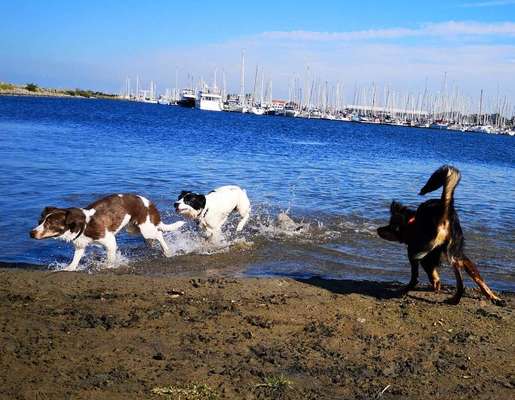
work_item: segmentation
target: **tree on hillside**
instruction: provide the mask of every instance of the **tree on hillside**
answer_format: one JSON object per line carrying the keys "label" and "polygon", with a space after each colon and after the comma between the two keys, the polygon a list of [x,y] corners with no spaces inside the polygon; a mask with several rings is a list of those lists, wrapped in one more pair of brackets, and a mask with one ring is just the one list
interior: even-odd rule
{"label": "tree on hillside", "polygon": [[27,88],[25,89],[31,92],[34,92],[38,91],[38,86],[36,84],[32,83],[28,83],[25,88]]}

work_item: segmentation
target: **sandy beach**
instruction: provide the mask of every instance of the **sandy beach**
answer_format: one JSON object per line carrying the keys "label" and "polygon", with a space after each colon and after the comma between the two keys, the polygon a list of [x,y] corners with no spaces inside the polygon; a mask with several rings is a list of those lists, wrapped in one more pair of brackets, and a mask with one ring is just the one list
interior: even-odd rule
{"label": "sandy beach", "polygon": [[0,272],[0,324],[1,328],[0,397],[7,399],[147,399],[170,398],[193,399],[373,399],[480,398],[505,399],[511,397],[515,387],[513,294],[503,293],[508,306],[501,308],[486,302],[477,291],[469,289],[460,305],[452,306],[441,303],[453,290],[447,287],[442,294],[434,294],[424,287],[405,296],[400,295],[400,284],[314,279],[302,281],[287,279],[149,277],[109,272],[96,274],[53,272],[3,268]]}

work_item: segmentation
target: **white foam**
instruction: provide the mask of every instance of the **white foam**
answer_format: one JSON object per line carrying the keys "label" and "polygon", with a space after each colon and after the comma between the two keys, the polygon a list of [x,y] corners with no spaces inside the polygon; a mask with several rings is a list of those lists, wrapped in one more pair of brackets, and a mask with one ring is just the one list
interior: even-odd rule
{"label": "white foam", "polygon": [[[287,211],[279,213],[277,217],[264,216],[251,223],[251,227],[257,231],[257,235],[272,240],[296,240],[302,243],[311,242],[317,242],[335,239],[340,236],[340,232],[333,230],[327,228],[323,222],[317,220],[308,222],[303,219],[299,219],[293,218],[289,215]],[[282,215],[286,217],[286,223],[277,218]]]}
{"label": "white foam", "polygon": [[[189,230],[184,228],[180,231],[168,232],[164,233],[164,238],[170,249],[173,256],[192,254],[196,254],[207,255],[221,253],[229,251],[232,246],[244,243],[247,245],[252,245],[252,243],[241,237],[232,239],[228,239],[226,235],[222,235],[221,240],[215,243],[207,241],[195,228],[191,227]],[[227,229],[231,232],[231,227]]]}
{"label": "white foam", "polygon": [[[76,271],[94,272],[109,268],[114,269],[128,265],[130,258],[122,254],[118,248],[115,260],[112,265],[107,265],[107,260],[105,250],[93,247],[91,251],[87,251],[85,255],[81,260],[79,265]],[[49,268],[56,271],[60,271],[64,270],[70,264],[66,262],[53,261],[49,264]]]}

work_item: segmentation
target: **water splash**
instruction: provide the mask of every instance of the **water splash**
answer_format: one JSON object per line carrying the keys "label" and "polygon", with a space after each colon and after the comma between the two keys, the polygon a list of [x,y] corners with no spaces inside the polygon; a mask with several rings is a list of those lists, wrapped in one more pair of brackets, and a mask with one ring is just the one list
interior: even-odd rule
{"label": "water splash", "polygon": [[[131,262],[131,257],[122,253],[119,248],[116,253],[116,258],[112,264],[108,264],[106,255],[104,250],[93,246],[82,258],[77,269],[77,271],[92,273],[107,269],[116,269],[127,266]],[[48,265],[50,270],[57,271],[64,271],[69,264],[69,262],[64,262],[55,260]]]}
{"label": "water splash", "polygon": [[249,241],[244,237],[239,237],[232,233],[234,230],[232,224],[228,224],[223,235],[221,236],[220,240],[216,242],[212,242],[206,239],[196,228],[189,226],[178,231],[170,232],[164,234],[164,238],[170,249],[173,256],[192,254],[205,255],[209,255],[229,252],[232,248],[237,247],[241,248],[246,247],[252,247],[253,242]]}

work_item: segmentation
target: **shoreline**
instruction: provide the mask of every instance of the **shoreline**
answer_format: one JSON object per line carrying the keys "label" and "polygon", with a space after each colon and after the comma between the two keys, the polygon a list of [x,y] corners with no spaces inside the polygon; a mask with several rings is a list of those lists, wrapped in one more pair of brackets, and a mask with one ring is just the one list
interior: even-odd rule
{"label": "shoreline", "polygon": [[51,89],[39,88],[33,92],[22,87],[17,87],[13,89],[0,89],[0,96],[11,97],[23,97],[46,98],[78,98],[93,99],[120,100],[118,96],[116,95],[103,94],[99,92],[95,92],[77,89],[73,90],[59,89]]}
{"label": "shoreline", "polygon": [[106,272],[97,274],[54,272],[0,268],[0,317],[3,341],[0,378],[3,395],[13,399],[58,398],[92,399],[161,398],[156,388],[190,388],[195,384],[203,385],[220,398],[234,399],[301,398],[319,399],[344,398],[371,399],[383,391],[382,398],[508,398],[515,387],[515,375],[511,361],[515,356],[513,340],[515,293],[503,293],[507,307],[497,307],[483,299],[477,291],[468,289],[460,305],[452,306],[440,303],[454,290],[446,288],[444,293],[434,295],[425,285],[406,296],[400,295],[401,284],[393,283],[318,279],[297,280],[284,278],[196,278],[154,277]]}

